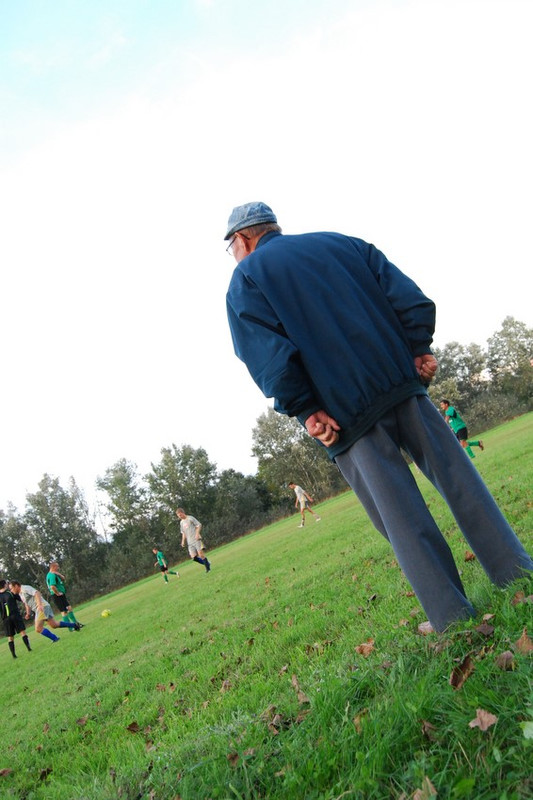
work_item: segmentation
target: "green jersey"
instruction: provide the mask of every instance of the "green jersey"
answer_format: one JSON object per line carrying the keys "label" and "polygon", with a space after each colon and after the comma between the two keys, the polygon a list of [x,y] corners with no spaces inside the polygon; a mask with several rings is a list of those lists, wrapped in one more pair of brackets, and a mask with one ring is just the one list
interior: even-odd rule
{"label": "green jersey", "polygon": [[66,590],[65,586],[61,577],[58,573],[53,572],[49,571],[46,578],[47,585],[51,594],[54,594],[52,586],[56,587],[60,593],[65,594]]}
{"label": "green jersey", "polygon": [[445,415],[448,419],[451,429],[456,433],[463,428],[466,428],[466,424],[459,414],[453,406],[449,406],[445,411]]}
{"label": "green jersey", "polygon": [[156,558],[159,566],[162,567],[166,567],[167,565],[166,560],[162,552],[158,551],[156,554]]}

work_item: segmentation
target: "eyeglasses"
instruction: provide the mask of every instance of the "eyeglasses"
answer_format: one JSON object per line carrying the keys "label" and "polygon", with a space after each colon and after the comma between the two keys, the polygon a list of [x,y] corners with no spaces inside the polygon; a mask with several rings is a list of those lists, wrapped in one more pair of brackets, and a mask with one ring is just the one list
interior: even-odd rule
{"label": "eyeglasses", "polygon": [[[226,249],[226,251],[231,257],[233,254],[232,249],[237,237],[237,234],[235,234],[231,241]],[[248,240],[251,238],[239,232],[238,236],[240,236],[244,239]]]}

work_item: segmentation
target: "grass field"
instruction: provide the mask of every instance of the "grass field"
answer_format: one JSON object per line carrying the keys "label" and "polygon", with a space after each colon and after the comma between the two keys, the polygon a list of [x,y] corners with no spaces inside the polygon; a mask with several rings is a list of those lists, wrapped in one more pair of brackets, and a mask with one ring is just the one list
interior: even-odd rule
{"label": "grass field", "polygon": [[[17,636],[17,661],[12,660],[4,638],[0,646],[0,671],[4,733],[0,771],[0,797],[33,800],[155,800],[364,798],[370,800],[416,800],[470,798],[477,800],[521,800],[532,796],[533,699],[531,689],[531,583],[524,579],[504,592],[491,586],[457,530],[448,511],[425,479],[419,477],[428,504],[448,538],[479,617],[443,636],[420,637],[416,627],[425,618],[385,541],[373,529],[350,491],[318,506],[322,521],[298,530],[297,514],[209,553],[211,574],[193,562],[179,564],[180,579],[170,576],[167,586],[159,574],[75,610],[86,627],[79,633],[62,632],[57,645],[30,631],[33,652],[28,653]],[[490,431],[483,437],[486,447],[475,462],[523,542],[532,550],[533,413]]]}

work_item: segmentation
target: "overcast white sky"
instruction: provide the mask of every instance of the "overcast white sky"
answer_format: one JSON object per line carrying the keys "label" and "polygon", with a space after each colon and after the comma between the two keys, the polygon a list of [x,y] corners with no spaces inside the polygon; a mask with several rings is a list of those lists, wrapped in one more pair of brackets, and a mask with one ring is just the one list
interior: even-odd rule
{"label": "overcast white sky", "polygon": [[374,242],[438,304],[437,342],[485,343],[508,315],[533,325],[531,296],[532,144],[531,91],[533,2],[525,0],[271,0],[268,4],[245,0],[0,0],[0,265],[2,368],[0,403],[0,509],[10,501],[23,511],[26,492],[34,492],[45,471],[66,483],[72,474],[92,503],[95,478],[124,456],[144,473],[170,444],[204,447],[217,466],[254,473],[251,431],[268,404],[233,354],[225,313],[225,292],[233,267],[222,239],[232,206],[260,198],[273,207],[286,233],[335,229]]}

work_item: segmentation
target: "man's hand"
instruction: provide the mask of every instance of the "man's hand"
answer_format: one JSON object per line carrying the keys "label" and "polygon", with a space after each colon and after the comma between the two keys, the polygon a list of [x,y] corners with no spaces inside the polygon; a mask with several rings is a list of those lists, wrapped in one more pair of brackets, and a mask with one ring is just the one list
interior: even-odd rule
{"label": "man's hand", "polygon": [[312,437],[317,439],[327,447],[329,447],[337,442],[339,438],[338,432],[340,428],[339,424],[323,410],[319,410],[307,418],[305,425],[308,432]]}
{"label": "man's hand", "polygon": [[438,362],[432,354],[426,354],[424,355],[415,357],[414,361],[415,367],[419,375],[422,382],[429,384],[435,375],[438,367]]}

